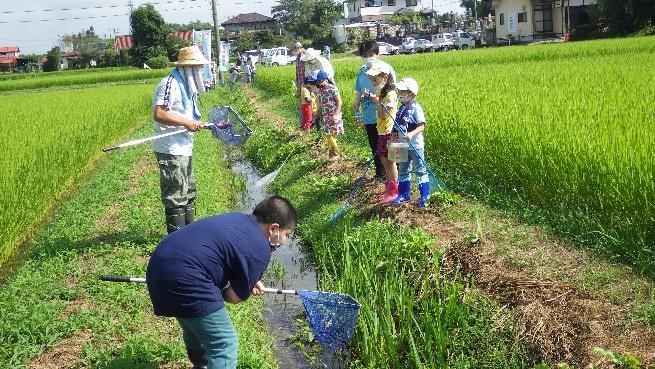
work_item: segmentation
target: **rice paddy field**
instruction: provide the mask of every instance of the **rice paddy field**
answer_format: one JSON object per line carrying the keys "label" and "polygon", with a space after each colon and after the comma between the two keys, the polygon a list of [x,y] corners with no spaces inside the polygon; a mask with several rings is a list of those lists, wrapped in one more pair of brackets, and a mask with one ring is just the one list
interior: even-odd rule
{"label": "rice paddy field", "polygon": [[3,194],[0,204],[0,261],[6,259],[29,234],[60,195],[76,181],[81,175],[101,154],[100,150],[117,137],[123,135],[150,113],[150,101],[153,87],[148,84],[104,87],[78,90],[39,92],[3,96],[0,100],[0,109],[5,117],[3,133],[0,137],[0,165],[3,169],[3,179],[0,183],[0,190]]}
{"label": "rice paddy field", "polygon": [[149,70],[145,70],[133,68],[108,68],[104,69],[73,70],[28,74],[12,74],[0,75],[0,92],[23,90],[53,88],[63,88],[74,86],[93,84],[120,83],[142,81],[151,82],[155,79],[161,78],[170,72],[170,69]]}
{"label": "rice paddy field", "polygon": [[[452,189],[514,210],[527,220],[552,227],[567,238],[600,251],[611,258],[622,259],[648,275],[655,272],[655,135],[655,78],[654,69],[655,37],[478,50],[383,58],[395,68],[399,78],[414,77],[421,87],[418,98],[427,113],[426,154],[428,161],[446,180]],[[294,67],[258,70],[259,87],[272,95],[284,95],[293,104],[290,88]],[[344,101],[346,119],[352,123],[354,119],[350,107],[353,97],[354,78],[362,60],[335,60],[336,79]],[[365,142],[355,133],[349,139]],[[358,132],[352,124],[349,132]]]}
{"label": "rice paddy field", "polygon": [[[34,367],[53,358],[82,367],[187,367],[185,356],[175,322],[153,317],[145,290],[138,286],[104,285],[96,277],[107,272],[142,276],[149,254],[163,234],[157,186],[157,174],[147,145],[106,155],[100,149],[118,141],[150,134],[151,96],[155,79],[169,72],[110,69],[13,77],[0,76],[0,91],[26,90],[20,93],[5,92],[0,99],[0,109],[5,115],[5,131],[0,137],[0,165],[3,169],[0,206],[0,266],[27,240],[34,240],[34,249],[6,280],[0,293],[4,319],[0,325],[0,367]],[[643,273],[653,276],[655,243],[655,82],[654,68],[655,37],[477,50],[385,58],[401,77],[414,77],[422,87],[418,99],[427,111],[427,160],[453,190],[517,213],[520,219],[546,226],[610,259],[619,258]],[[255,131],[242,151],[259,169],[270,173],[288,156],[290,160],[270,189],[293,200],[301,215],[298,233],[308,245],[320,276],[320,289],[351,294],[363,304],[351,349],[351,368],[524,368],[567,361],[586,366],[577,356],[535,355],[531,339],[520,333],[521,322],[507,306],[476,290],[467,276],[443,271],[443,256],[448,250],[433,247],[437,241],[423,229],[402,226],[375,217],[361,219],[354,208],[333,226],[325,223],[351,187],[352,178],[342,172],[329,177],[320,171],[322,160],[312,156],[313,136],[296,136],[297,130],[270,122],[280,105],[295,106],[291,85],[294,67],[258,68],[257,88],[271,99],[257,105],[239,88],[233,95],[223,88],[210,93],[211,105],[233,104]],[[206,135],[199,135],[197,174],[207,196],[199,200],[200,215],[229,210],[239,185],[223,161],[223,148]],[[231,310],[240,334],[239,368],[276,368],[274,345],[263,326],[261,301],[254,300]],[[346,152],[367,157],[363,133],[355,127],[350,105],[354,96],[352,88],[361,59],[334,61],[348,126],[340,142]],[[296,337],[293,344],[310,347],[316,343]],[[651,302],[643,315],[655,322]],[[60,353],[67,347],[74,347],[70,359]],[[77,90],[62,89],[72,85],[89,87]]]}

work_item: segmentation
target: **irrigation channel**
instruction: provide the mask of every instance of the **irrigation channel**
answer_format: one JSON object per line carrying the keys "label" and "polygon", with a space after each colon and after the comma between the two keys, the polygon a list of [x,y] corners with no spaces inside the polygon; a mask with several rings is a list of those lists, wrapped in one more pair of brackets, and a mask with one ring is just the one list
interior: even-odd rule
{"label": "irrigation channel", "polygon": [[[299,317],[304,317],[302,301],[296,296],[265,294],[264,299],[264,318],[274,338],[276,346],[275,353],[281,369],[311,369],[320,368],[337,369],[346,368],[348,364],[341,358],[323,349],[319,355],[312,355],[313,363],[305,356],[303,349],[293,344],[290,337],[298,333],[297,321]],[[271,261],[271,265],[276,262],[282,265],[284,270],[283,280],[277,282],[277,285],[270,287],[285,288],[299,290],[317,290],[317,274],[304,254],[303,249],[297,238],[293,237],[284,245],[278,248],[273,254]],[[266,187],[255,187],[256,182],[261,178],[251,163],[237,150],[227,150],[225,157],[233,172],[244,179],[245,185],[238,211],[251,212],[258,203],[269,196]]]}

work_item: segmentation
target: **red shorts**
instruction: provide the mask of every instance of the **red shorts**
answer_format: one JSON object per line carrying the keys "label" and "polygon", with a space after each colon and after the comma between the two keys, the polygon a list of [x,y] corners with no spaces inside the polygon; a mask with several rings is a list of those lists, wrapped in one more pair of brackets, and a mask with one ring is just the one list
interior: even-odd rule
{"label": "red shorts", "polygon": [[384,158],[386,159],[388,155],[388,144],[392,137],[392,134],[388,134],[384,135],[378,135],[377,145],[376,149],[376,153],[379,158]]}
{"label": "red shorts", "polygon": [[304,130],[308,130],[311,128],[313,111],[312,108],[312,104],[310,103],[304,103],[300,105],[301,115],[301,128]]}

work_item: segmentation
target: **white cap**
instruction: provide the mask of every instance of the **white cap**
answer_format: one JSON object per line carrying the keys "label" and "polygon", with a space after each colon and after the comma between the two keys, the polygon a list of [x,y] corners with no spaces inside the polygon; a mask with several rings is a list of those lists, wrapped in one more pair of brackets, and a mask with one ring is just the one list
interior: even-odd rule
{"label": "white cap", "polygon": [[402,91],[409,91],[415,95],[417,95],[419,90],[419,88],[418,84],[414,79],[410,78],[404,78],[399,81],[400,82],[395,83],[395,86],[397,90]]}
{"label": "white cap", "polygon": [[390,65],[384,62],[380,61],[373,61],[366,72],[366,74],[372,76],[376,76],[383,73],[388,75],[391,74],[391,69]]}
{"label": "white cap", "polygon": [[309,48],[305,50],[304,54],[301,58],[302,61],[309,61],[315,59],[321,55],[319,51],[312,48]]}

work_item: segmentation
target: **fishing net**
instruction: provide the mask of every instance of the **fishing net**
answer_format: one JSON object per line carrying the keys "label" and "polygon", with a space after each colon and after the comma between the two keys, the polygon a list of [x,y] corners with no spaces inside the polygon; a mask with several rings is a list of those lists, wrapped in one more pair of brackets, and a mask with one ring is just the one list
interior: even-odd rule
{"label": "fishing net", "polygon": [[229,106],[218,106],[209,111],[208,116],[210,124],[209,128],[210,128],[214,137],[229,145],[239,146],[244,144],[252,131],[246,124],[236,111]]}
{"label": "fishing net", "polygon": [[342,294],[303,290],[296,293],[302,298],[308,324],[316,339],[321,345],[334,351],[338,351],[346,348],[349,344],[352,338],[358,315],[360,304],[350,296]]}

